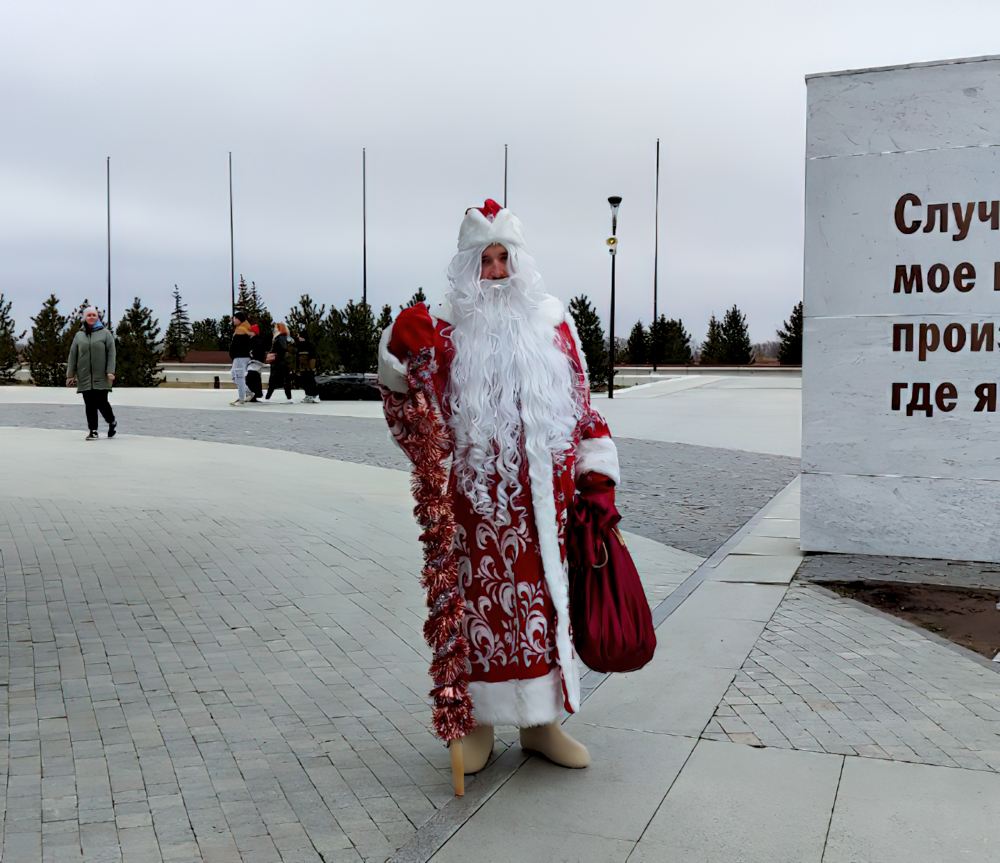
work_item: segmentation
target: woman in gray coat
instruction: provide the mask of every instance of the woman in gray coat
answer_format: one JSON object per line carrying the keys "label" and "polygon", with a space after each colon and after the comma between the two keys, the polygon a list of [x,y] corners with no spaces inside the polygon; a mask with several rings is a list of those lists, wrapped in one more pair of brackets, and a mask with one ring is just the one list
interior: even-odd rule
{"label": "woman in gray coat", "polygon": [[98,440],[98,411],[108,424],[108,438],[113,438],[117,430],[117,423],[108,399],[115,378],[116,350],[114,337],[100,319],[97,309],[91,305],[84,312],[84,325],[75,335],[71,345],[67,366],[67,386],[77,385],[77,391],[83,395],[89,431],[86,441]]}

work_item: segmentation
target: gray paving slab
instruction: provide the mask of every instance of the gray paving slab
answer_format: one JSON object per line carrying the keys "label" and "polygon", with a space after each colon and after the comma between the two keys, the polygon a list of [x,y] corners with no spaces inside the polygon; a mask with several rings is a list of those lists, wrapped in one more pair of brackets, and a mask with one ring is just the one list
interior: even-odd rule
{"label": "gray paving slab", "polygon": [[695,863],[738,861],[742,863],[820,863],[843,760],[837,756],[744,747],[730,743],[700,742],[644,833],[628,863],[657,863],[674,860]]}
{"label": "gray paving slab", "polygon": [[768,556],[732,554],[726,557],[709,575],[710,580],[726,582],[747,582],[761,584],[769,583],[778,584],[789,584],[800,566],[802,559],[801,555],[782,555]]}
{"label": "gray paving slab", "polygon": [[780,585],[737,583],[722,583],[714,581],[706,581],[685,601],[679,621],[696,616],[733,620],[757,621],[763,623],[769,621],[785,594],[785,587]]}
{"label": "gray paving slab", "polygon": [[[731,684],[735,670],[708,666],[693,666],[683,661],[670,661],[665,659],[652,663],[643,670],[627,675],[616,675],[603,684],[586,702],[586,721],[608,727],[651,732],[697,736],[704,728],[713,711]],[[753,642],[755,635],[748,639]]]}
{"label": "gray paving slab", "polygon": [[1000,791],[1000,774],[867,759],[848,758],[845,763],[823,863],[856,863],[860,861],[884,863],[941,863],[945,861],[974,861],[984,863],[998,859],[1000,844],[1000,820],[996,817]]}
{"label": "gray paving slab", "polygon": [[544,860],[535,832],[554,831],[563,835],[580,834],[636,842],[651,819],[667,787],[680,770],[697,741],[687,738],[656,734],[636,734],[621,730],[595,727],[571,719],[566,728],[589,747],[594,761],[586,770],[568,771],[537,757],[531,758],[445,846],[446,854],[431,859],[455,859],[463,852],[468,860],[477,856],[473,850],[483,842],[484,831],[493,823],[507,824],[509,829],[506,844],[509,859]]}
{"label": "gray paving slab", "polygon": [[[454,838],[431,858],[437,863],[468,863],[473,860],[489,863],[511,863],[515,861],[541,861],[557,863],[624,863],[634,846],[634,842],[578,832],[568,834],[559,830],[542,827],[533,827],[529,835],[512,829],[510,825],[495,820],[483,824],[477,832],[476,840],[471,843]],[[533,857],[516,856],[524,845],[530,847]],[[530,844],[523,841],[530,838]]]}

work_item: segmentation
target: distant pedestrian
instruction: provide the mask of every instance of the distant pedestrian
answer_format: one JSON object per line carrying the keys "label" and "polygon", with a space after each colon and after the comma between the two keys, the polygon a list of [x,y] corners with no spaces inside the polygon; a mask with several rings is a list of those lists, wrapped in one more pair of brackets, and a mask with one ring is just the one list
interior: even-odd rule
{"label": "distant pedestrian", "polygon": [[91,305],[84,311],[82,328],[74,335],[67,363],[67,386],[77,385],[77,393],[83,394],[88,426],[87,441],[98,440],[98,412],[108,424],[107,438],[113,438],[117,431],[117,421],[108,399],[115,378],[116,360],[116,340],[100,319],[98,310]]}
{"label": "distant pedestrian", "polygon": [[260,328],[258,324],[251,324],[252,335],[250,346],[250,360],[248,366],[246,381],[248,389],[252,394],[248,401],[250,403],[258,402],[263,396],[261,372],[266,364],[267,342],[260,334]]}
{"label": "distant pedestrian", "polygon": [[274,334],[270,352],[267,356],[267,360],[270,364],[269,382],[265,399],[269,400],[274,390],[278,388],[283,388],[288,402],[292,400],[290,379],[288,363],[288,352],[290,345],[289,330],[284,322],[274,323]]}
{"label": "distant pedestrian", "polygon": [[305,403],[315,403],[319,401],[315,377],[315,372],[317,365],[317,359],[314,348],[304,333],[300,332],[297,337],[296,344],[296,363],[298,381],[306,396],[301,400]]}
{"label": "distant pedestrian", "polygon": [[245,312],[237,311],[233,316],[232,321],[234,329],[230,345],[229,354],[232,360],[231,376],[237,388],[237,399],[230,403],[233,407],[245,404],[248,394],[247,381],[247,372],[250,360],[250,350],[252,331]]}

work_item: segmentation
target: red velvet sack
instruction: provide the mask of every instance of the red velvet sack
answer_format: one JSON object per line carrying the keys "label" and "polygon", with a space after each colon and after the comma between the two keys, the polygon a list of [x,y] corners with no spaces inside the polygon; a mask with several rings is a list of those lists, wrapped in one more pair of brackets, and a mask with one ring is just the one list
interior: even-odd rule
{"label": "red velvet sack", "polygon": [[568,531],[568,549],[570,584],[570,615],[574,645],[581,660],[590,668],[599,672],[626,672],[638,670],[650,661],[656,648],[656,638],[650,610],[634,563],[617,526],[621,517],[615,505],[613,488],[577,494],[571,510]]}

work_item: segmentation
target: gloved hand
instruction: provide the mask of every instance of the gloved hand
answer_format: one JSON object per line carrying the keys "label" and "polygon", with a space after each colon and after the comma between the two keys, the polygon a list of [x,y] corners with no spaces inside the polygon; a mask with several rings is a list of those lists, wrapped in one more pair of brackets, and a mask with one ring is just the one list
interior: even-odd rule
{"label": "gloved hand", "polygon": [[577,494],[574,499],[569,518],[569,557],[576,570],[595,565],[603,557],[607,561],[606,540],[621,518],[615,504],[615,484],[608,476],[595,472],[587,472],[577,478]]}
{"label": "gloved hand", "polygon": [[421,303],[402,311],[394,322],[388,348],[399,360],[406,362],[422,350],[434,344],[435,330],[433,321],[425,305]]}
{"label": "gloved hand", "polygon": [[615,482],[606,476],[597,472],[587,472],[578,477],[576,483],[577,491],[582,495],[590,497],[609,493],[612,503],[615,498]]}

